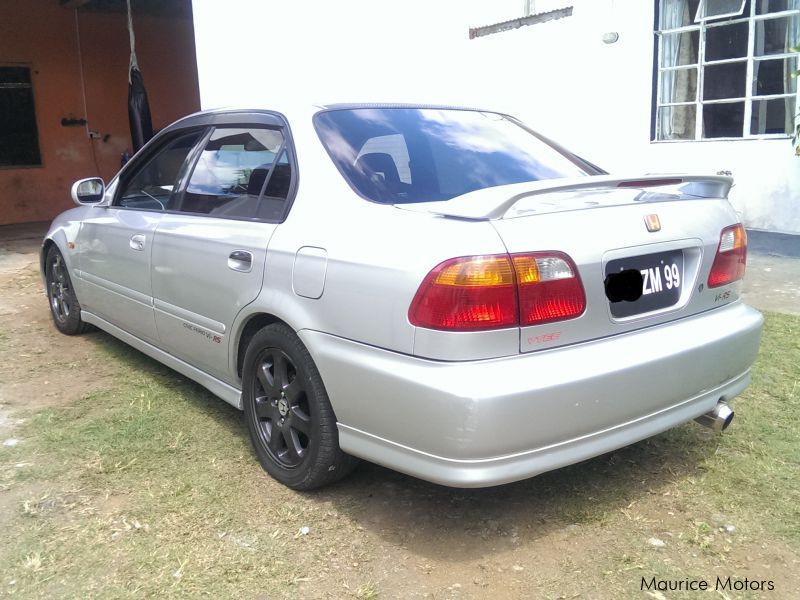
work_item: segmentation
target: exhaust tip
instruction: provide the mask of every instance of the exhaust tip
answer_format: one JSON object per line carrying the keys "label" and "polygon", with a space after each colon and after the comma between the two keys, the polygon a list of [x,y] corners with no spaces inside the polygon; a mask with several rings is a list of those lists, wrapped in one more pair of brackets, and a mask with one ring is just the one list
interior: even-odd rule
{"label": "exhaust tip", "polygon": [[715,431],[720,432],[724,431],[729,427],[733,420],[734,416],[734,412],[726,401],[720,401],[713,410],[695,419],[698,423]]}
{"label": "exhaust tip", "polygon": [[734,418],[734,412],[727,403],[722,403],[718,405],[717,418],[720,422],[720,431],[725,431],[729,427],[732,422]]}

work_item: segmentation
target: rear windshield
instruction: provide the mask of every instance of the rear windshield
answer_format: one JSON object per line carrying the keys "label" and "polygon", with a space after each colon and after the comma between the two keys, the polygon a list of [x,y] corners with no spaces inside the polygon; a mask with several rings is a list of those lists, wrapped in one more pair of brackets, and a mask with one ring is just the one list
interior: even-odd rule
{"label": "rear windshield", "polygon": [[315,116],[314,123],[322,142],[342,175],[359,194],[372,201],[390,204],[447,200],[475,190],[508,184],[587,175],[591,167],[557,149],[507,117],[494,113],[449,109],[396,108],[359,108],[324,111]]}

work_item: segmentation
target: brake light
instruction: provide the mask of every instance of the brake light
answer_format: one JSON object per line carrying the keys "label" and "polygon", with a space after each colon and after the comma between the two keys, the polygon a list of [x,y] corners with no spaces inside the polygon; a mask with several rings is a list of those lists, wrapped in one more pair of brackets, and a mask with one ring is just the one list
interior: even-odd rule
{"label": "brake light", "polygon": [[482,330],[514,326],[517,322],[517,303],[513,269],[508,255],[455,258],[444,262],[431,271],[420,286],[409,310],[409,318],[412,324],[423,327],[447,330]]}
{"label": "brake light", "polygon": [[585,309],[585,295],[576,267],[567,255],[557,252],[508,255],[496,255],[455,258],[441,263],[428,274],[418,290],[409,309],[409,320],[413,325],[440,330],[474,331],[551,322],[578,317]]}
{"label": "brake light", "polygon": [[712,288],[730,284],[743,278],[746,266],[747,240],[745,229],[740,223],[723,229],[720,236],[720,240],[708,280],[708,286]]}
{"label": "brake light", "polygon": [[582,314],[586,307],[584,290],[575,265],[569,257],[563,253],[554,252],[516,255],[512,257],[517,277],[520,311],[520,325],[535,325],[574,318]]}
{"label": "brake light", "polygon": [[662,179],[629,180],[627,180],[617,184],[617,188],[625,188],[630,187],[634,188],[651,187],[656,187],[672,185],[676,185],[682,183],[684,179],[678,178],[666,178]]}

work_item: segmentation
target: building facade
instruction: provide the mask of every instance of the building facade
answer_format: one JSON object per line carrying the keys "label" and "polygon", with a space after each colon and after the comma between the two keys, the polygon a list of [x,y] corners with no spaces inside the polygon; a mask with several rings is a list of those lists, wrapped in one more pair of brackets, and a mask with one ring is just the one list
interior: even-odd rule
{"label": "building facade", "polygon": [[[795,48],[800,44],[800,0],[575,0],[571,17],[474,39],[474,44],[483,45],[495,64],[504,56],[525,57],[525,67],[517,78],[507,70],[505,92],[525,100],[518,111],[546,124],[548,131],[611,172],[697,172],[731,174],[736,181],[730,197],[747,227],[800,234],[800,157],[795,156],[791,140],[798,112],[797,83],[798,56]],[[567,3],[548,0],[529,0],[536,12],[554,10]],[[508,8],[522,3],[510,0]]]}
{"label": "building facade", "polygon": [[[48,220],[72,205],[69,192],[73,180],[98,175],[108,180],[119,170],[121,154],[131,150],[127,108],[129,47],[125,0],[27,0],[23,2],[0,0],[0,225]],[[161,2],[133,1],[133,20],[138,61],[148,93],[154,128],[161,128],[181,116],[200,109],[190,1],[168,0]]]}
{"label": "building facade", "polygon": [[[459,0],[407,0],[402,4],[361,0],[342,0],[336,3],[264,3],[257,0],[229,0],[223,5],[212,0],[193,0],[202,104],[207,107],[251,102],[261,105],[281,101],[409,101],[481,106],[510,112],[614,174],[681,172],[732,174],[736,183],[729,196],[747,227],[800,234],[800,157],[795,156],[790,136],[798,112],[796,79],[800,0]],[[569,16],[543,22],[499,27],[497,33],[470,37],[470,29],[569,8]],[[246,86],[231,87],[230,81],[248,81]]]}

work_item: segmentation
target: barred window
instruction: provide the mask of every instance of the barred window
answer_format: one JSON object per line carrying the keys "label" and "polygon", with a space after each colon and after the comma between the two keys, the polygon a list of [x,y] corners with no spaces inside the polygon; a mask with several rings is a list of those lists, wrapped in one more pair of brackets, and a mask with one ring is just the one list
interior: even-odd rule
{"label": "barred window", "polygon": [[797,98],[797,80],[792,73],[798,69],[798,54],[792,50],[800,44],[800,0],[657,0],[659,29],[655,32],[658,41],[655,120],[654,135],[656,140],[691,140],[727,138],[784,137],[792,131],[798,109]]}

